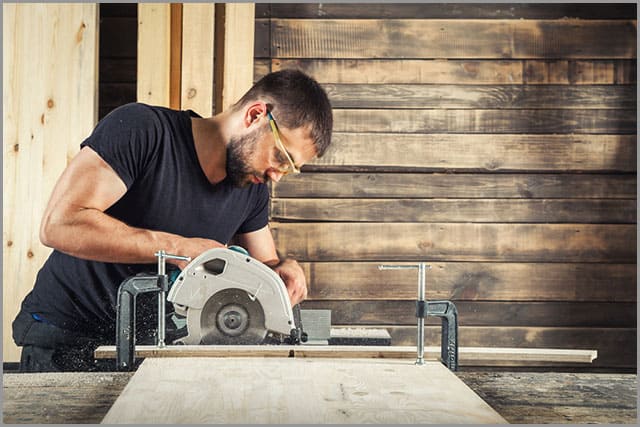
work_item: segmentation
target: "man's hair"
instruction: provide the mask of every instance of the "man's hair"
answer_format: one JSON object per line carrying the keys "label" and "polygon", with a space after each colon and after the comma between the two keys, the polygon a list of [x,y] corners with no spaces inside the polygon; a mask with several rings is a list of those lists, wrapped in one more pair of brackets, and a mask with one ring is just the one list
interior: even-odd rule
{"label": "man's hair", "polygon": [[323,155],[330,143],[333,123],[331,104],[325,91],[313,78],[298,70],[284,70],[268,74],[259,80],[232,108],[236,110],[253,101],[262,100],[267,103],[276,120],[278,125],[290,129],[296,129],[300,127],[310,125],[312,138],[319,158]]}

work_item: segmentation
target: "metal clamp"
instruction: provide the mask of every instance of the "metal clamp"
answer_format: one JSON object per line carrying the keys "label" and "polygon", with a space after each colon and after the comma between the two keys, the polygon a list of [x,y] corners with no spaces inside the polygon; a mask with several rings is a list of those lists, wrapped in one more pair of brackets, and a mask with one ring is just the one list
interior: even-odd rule
{"label": "metal clamp", "polygon": [[136,299],[138,295],[145,293],[158,293],[158,318],[157,347],[165,347],[165,331],[166,327],[165,310],[166,291],[169,287],[168,278],[166,274],[166,259],[174,259],[190,261],[189,257],[168,254],[161,250],[154,255],[158,258],[158,273],[154,275],[142,275],[130,277],[123,281],[118,290],[116,320],[116,362],[118,369],[129,370],[134,368],[135,341],[136,329],[135,323],[136,313]]}
{"label": "metal clamp", "polygon": [[441,339],[441,358],[448,368],[454,371],[457,370],[458,362],[458,347],[457,332],[458,328],[457,315],[457,311],[454,304],[449,301],[425,301],[426,275],[426,270],[432,267],[422,262],[421,263],[409,265],[378,265],[379,270],[404,269],[418,269],[418,298],[416,302],[417,332],[417,359],[415,363],[418,365],[424,365],[424,318],[427,316],[435,316],[440,317],[442,322]]}
{"label": "metal clamp", "polygon": [[[166,293],[168,290],[168,281],[165,279],[166,286],[161,287],[158,297],[158,324],[157,347],[161,348],[165,346],[166,321],[165,316],[165,309]],[[162,276],[166,277],[166,260],[168,259],[183,260],[188,262],[192,259],[189,257],[171,254],[167,254],[163,249],[154,254],[157,258],[157,262],[158,276]]]}

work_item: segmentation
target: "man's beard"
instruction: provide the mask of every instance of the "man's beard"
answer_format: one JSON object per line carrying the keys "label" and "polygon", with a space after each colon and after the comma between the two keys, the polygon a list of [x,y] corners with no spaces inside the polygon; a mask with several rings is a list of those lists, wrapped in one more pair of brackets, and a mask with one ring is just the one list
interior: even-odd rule
{"label": "man's beard", "polygon": [[254,169],[249,165],[249,161],[254,155],[259,137],[262,136],[264,129],[259,128],[244,136],[240,137],[231,137],[226,152],[226,174],[233,186],[240,187],[244,187],[251,183],[251,177],[254,176],[261,178],[266,182],[265,176]]}

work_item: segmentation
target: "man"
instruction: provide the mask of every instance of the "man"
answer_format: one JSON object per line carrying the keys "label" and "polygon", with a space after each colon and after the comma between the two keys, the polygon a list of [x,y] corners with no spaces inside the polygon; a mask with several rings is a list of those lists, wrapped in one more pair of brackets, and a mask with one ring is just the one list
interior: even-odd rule
{"label": "man", "polygon": [[[155,270],[155,253],[160,250],[193,258],[210,248],[224,246],[233,239],[254,257],[273,268],[285,282],[292,306],[304,299],[307,293],[304,273],[295,260],[279,260],[268,224],[268,180],[278,182],[286,173],[297,172],[303,164],[324,153],[331,140],[332,112],[327,95],[317,82],[299,71],[286,70],[267,75],[258,82],[229,110],[206,119],[189,112],[131,103],[113,111],[99,123],[57,182],[43,216],[40,233],[41,242],[54,250],[38,274],[33,290],[24,299],[21,310],[13,324],[14,341],[22,348],[21,371],[98,370],[91,355],[97,346],[115,340],[115,311],[118,286],[126,277]],[[187,262],[168,260],[172,268],[184,268]]]}

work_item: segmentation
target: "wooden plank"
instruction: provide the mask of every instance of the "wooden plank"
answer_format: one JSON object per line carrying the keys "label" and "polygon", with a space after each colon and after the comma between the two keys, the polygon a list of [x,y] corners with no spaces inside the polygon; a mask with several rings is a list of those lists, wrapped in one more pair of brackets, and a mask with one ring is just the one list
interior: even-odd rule
{"label": "wooden plank", "polygon": [[410,361],[340,359],[270,358],[156,358],[146,359],[102,421],[106,424],[121,423],[273,423],[277,424],[328,423],[506,423],[503,419],[450,371],[439,362],[429,362],[422,366],[416,366]]}
{"label": "wooden plank", "polygon": [[367,198],[530,198],[538,199],[561,198],[586,199],[634,199],[636,195],[636,175],[564,174],[517,174],[419,173],[403,173],[387,174],[371,172],[363,173],[334,173],[310,172],[295,176],[286,176],[281,182],[272,184],[272,197]]}
{"label": "wooden plank", "polygon": [[182,3],[170,3],[170,68],[170,107],[174,109],[181,109],[181,104],[182,58],[182,35],[183,31],[182,24]]}
{"label": "wooden plank", "polygon": [[266,75],[271,72],[271,62],[268,60],[255,59],[254,64],[254,82],[256,82]]}
{"label": "wooden plank", "polygon": [[[175,346],[171,345],[160,348],[150,345],[136,346],[135,358],[198,357],[259,357],[278,358],[287,357],[318,358],[372,358],[395,359],[416,359],[416,348],[408,346],[334,346],[304,345],[288,345],[276,346],[254,345],[233,346],[229,345],[189,345]],[[463,347],[459,347],[459,364],[468,366],[487,361],[507,360],[527,362],[536,361],[551,361],[573,363],[592,363],[597,357],[597,352],[592,350],[551,349],[531,348]],[[95,358],[100,359],[116,358],[116,346],[101,346],[95,350]],[[425,348],[425,359],[437,361],[440,357],[440,347],[430,346]]]}
{"label": "wooden plank", "polygon": [[598,59],[636,58],[636,31],[635,20],[581,20],[573,19],[551,20],[513,20],[381,19],[314,19],[310,20],[292,19],[272,19],[272,56],[283,58],[449,58],[453,59],[520,58],[524,59],[547,58]]}
{"label": "wooden plank", "polygon": [[170,107],[171,55],[171,7],[170,3],[160,4],[156,3],[152,4],[140,3],[138,7],[138,44],[137,67],[137,101],[149,104]]}
{"label": "wooden plank", "polygon": [[[534,302],[492,301],[473,301],[455,300],[460,325],[469,326],[574,327],[612,327],[633,328],[637,323],[636,302],[623,302],[568,302],[556,301]],[[417,294],[416,288],[411,300],[400,301],[374,300],[353,301],[347,300],[328,300],[306,301],[302,303],[301,309],[314,309],[331,310],[331,322],[333,326],[345,325],[361,327],[367,325],[372,326],[389,324],[398,325],[416,325],[415,309]],[[441,322],[439,318],[427,317],[426,324],[438,326]]]}
{"label": "wooden plank", "polygon": [[43,212],[57,178],[78,151],[80,141],[90,134],[97,119],[98,69],[97,60],[98,38],[98,10],[96,4],[4,4],[3,9],[3,86],[4,90],[3,113],[3,284],[3,361],[8,362],[19,361],[19,350],[12,341],[11,324],[20,307],[23,298],[32,288],[37,272],[51,251],[40,243],[39,228]]}
{"label": "wooden plank", "polygon": [[214,4],[202,4],[184,3],[183,8],[182,45],[182,62],[181,109],[191,109],[206,118],[213,114],[214,91],[213,85],[214,77]]}
{"label": "wooden plank", "polygon": [[517,224],[421,223],[271,223],[278,250],[283,256],[292,257],[300,261],[369,261],[373,260],[398,261],[496,261],[527,262],[582,262],[633,263],[636,259],[636,225],[552,224]]}
{"label": "wooden plank", "polygon": [[270,62],[274,71],[284,69],[299,69],[311,75],[320,83],[347,84],[447,84],[492,85],[549,84],[633,84],[637,81],[634,72],[636,60],[479,60],[403,59],[287,59],[275,58]]}
{"label": "wooden plank", "polygon": [[[637,270],[635,264],[521,263],[428,262],[432,267],[427,274],[426,299],[439,300],[547,301],[602,302],[637,302]],[[417,274],[415,270],[397,270],[392,273],[379,271],[377,262],[306,262],[301,264],[306,276],[309,290],[308,301],[319,300],[389,300],[415,299],[417,290]]]}
{"label": "wooden plank", "polygon": [[505,199],[340,199],[278,199],[271,199],[271,219],[279,221],[360,222],[435,222],[514,223],[636,223],[637,200],[525,199],[521,200]]}
{"label": "wooden plank", "polygon": [[356,4],[346,3],[278,3],[274,4],[258,4],[256,16],[262,18],[323,18],[327,19],[346,18],[370,18],[445,19],[563,19],[570,18],[593,19],[636,19],[636,7],[632,4],[623,4],[619,3],[605,4],[519,4],[489,3],[485,4],[475,3],[396,3],[391,4],[377,3],[360,3]]}
{"label": "wooden plank", "polygon": [[535,85],[482,85],[442,84],[438,85],[426,84],[372,84],[368,83],[346,84],[337,84],[329,83],[323,85],[334,108],[385,109],[441,108],[464,109],[501,109],[512,108],[535,109],[629,109],[636,105],[636,88],[629,85],[581,85],[577,86]]}
{"label": "wooden plank", "polygon": [[[593,361],[593,368],[636,368],[637,362],[637,335],[636,328],[583,328],[545,327],[494,327],[460,326],[459,331],[459,346],[464,347],[484,346],[509,347],[579,349],[596,349],[599,357]],[[416,342],[416,326],[388,326],[386,328],[392,336],[392,345],[409,346],[414,346]],[[426,326],[425,331],[425,345],[440,345],[440,326]],[[529,366],[564,366],[554,363],[540,362]],[[498,366],[519,366],[513,362],[503,362],[491,365]]]}
{"label": "wooden plank", "polygon": [[405,134],[383,133],[351,133],[335,132],[333,136],[331,145],[322,157],[314,160],[308,165],[363,167],[404,167],[426,170],[443,169],[450,170],[527,171],[605,171],[636,172],[637,135],[577,135],[573,134],[557,135],[512,135],[480,134],[476,135],[454,134]]}
{"label": "wooden plank", "polygon": [[504,370],[487,372],[465,369],[455,373],[460,378],[512,424],[524,424],[570,423],[577,424],[597,423],[608,424],[637,424],[637,374],[565,372],[505,372]]}
{"label": "wooden plank", "polygon": [[613,110],[564,110],[560,109],[544,110],[521,109],[507,110],[491,110],[481,109],[467,110],[455,109],[387,110],[335,109],[334,113],[334,132],[427,133],[512,133],[535,134],[543,133],[582,134],[636,134],[636,110],[627,109]]}
{"label": "wooden plank", "polygon": [[253,82],[254,25],[255,5],[251,3],[227,3],[217,5],[215,21],[216,53],[215,75],[216,83],[216,113],[224,111],[238,100],[252,86]]}

